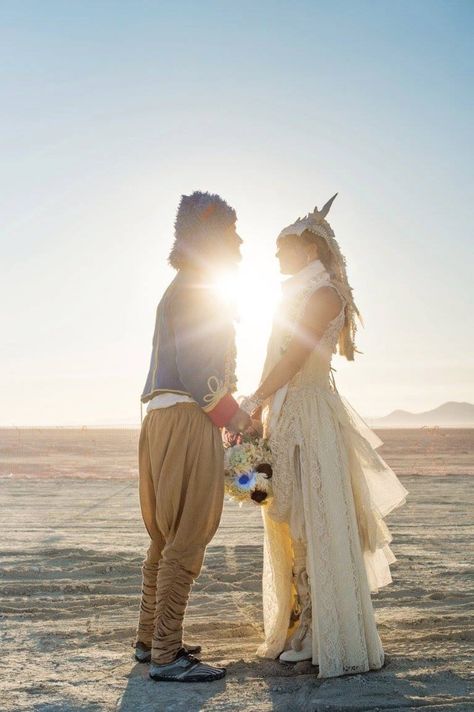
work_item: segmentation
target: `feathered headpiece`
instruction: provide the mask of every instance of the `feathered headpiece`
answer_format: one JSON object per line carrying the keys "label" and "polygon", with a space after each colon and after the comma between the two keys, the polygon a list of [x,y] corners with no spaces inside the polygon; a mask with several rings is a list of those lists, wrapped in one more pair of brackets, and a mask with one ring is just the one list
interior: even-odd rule
{"label": "feathered headpiece", "polygon": [[293,224],[286,227],[279,234],[278,239],[291,235],[296,235],[300,236],[306,230],[318,235],[329,241],[329,237],[334,237],[334,233],[329,224],[325,219],[337,194],[337,192],[323,207],[319,212],[316,206],[314,210],[303,218],[298,218]]}
{"label": "feathered headpiece", "polygon": [[353,299],[353,291],[348,280],[346,268],[346,260],[340,249],[333,230],[326,219],[333,202],[337,195],[337,192],[319,211],[316,206],[314,210],[303,218],[298,218],[295,223],[284,228],[278,236],[278,240],[293,235],[300,236],[306,231],[323,238],[327,245],[329,254],[328,262],[325,266],[333,283],[345,301],[345,323],[339,338],[339,353],[349,360],[353,360],[356,351],[355,342],[356,326],[356,316],[362,321],[359,311]]}
{"label": "feathered headpiece", "polygon": [[196,191],[189,196],[183,195],[179,204],[175,224],[175,240],[169,256],[169,263],[178,270],[186,264],[198,262],[203,259],[203,255],[210,252],[216,240],[222,237],[222,233],[236,222],[236,212],[219,195]]}

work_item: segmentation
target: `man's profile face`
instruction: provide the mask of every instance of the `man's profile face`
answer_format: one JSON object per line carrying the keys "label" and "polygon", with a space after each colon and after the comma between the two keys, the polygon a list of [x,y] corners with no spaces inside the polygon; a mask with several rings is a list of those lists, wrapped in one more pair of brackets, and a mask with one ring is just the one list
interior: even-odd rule
{"label": "man's profile face", "polygon": [[235,223],[222,233],[217,246],[215,254],[216,260],[220,266],[229,268],[237,266],[241,259],[241,245],[243,241],[237,233]]}

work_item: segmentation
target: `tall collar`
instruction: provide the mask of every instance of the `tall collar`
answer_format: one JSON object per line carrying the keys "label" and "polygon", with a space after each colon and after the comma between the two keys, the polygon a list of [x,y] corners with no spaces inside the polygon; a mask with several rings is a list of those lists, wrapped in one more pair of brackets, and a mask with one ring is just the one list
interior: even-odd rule
{"label": "tall collar", "polygon": [[299,291],[305,287],[309,281],[316,279],[318,280],[329,280],[329,275],[321,260],[317,259],[304,266],[299,272],[288,279],[283,284],[283,292],[285,296]]}

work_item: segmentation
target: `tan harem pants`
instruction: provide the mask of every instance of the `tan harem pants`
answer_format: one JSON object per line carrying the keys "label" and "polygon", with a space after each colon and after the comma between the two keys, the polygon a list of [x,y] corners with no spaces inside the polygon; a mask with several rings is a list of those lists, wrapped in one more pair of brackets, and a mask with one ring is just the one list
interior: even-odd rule
{"label": "tan harem pants", "polygon": [[191,587],[201,570],[205,549],[217,530],[222,512],[224,488],[223,465],[223,450],[220,432],[197,404],[178,404],[170,407],[150,411],[143,420],[139,444],[139,488],[142,516],[151,540],[142,569],[143,581],[137,640],[152,646],[152,661],[161,664],[173,661],[182,645],[183,621]]}

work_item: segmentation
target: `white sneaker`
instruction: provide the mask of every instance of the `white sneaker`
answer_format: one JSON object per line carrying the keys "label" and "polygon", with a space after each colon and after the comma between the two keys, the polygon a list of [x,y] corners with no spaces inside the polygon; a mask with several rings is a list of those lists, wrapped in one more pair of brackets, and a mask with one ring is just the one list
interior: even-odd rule
{"label": "white sneaker", "polygon": [[279,657],[280,662],[289,662],[294,663],[306,660],[312,660],[313,655],[312,650],[312,639],[311,635],[306,635],[302,642],[302,646],[301,649],[297,651],[292,648],[283,652]]}

